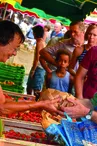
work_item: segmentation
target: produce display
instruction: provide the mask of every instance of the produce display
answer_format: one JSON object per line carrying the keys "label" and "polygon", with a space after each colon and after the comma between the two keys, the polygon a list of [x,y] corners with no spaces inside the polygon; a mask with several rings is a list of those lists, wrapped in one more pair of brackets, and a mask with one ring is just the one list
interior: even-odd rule
{"label": "produce display", "polygon": [[43,132],[34,132],[29,135],[18,132],[16,132],[13,130],[8,130],[10,131],[6,131],[4,132],[5,138],[9,138],[21,140],[29,141],[42,143],[47,144],[49,144],[49,142],[45,133]]}
{"label": "produce display", "polygon": [[25,73],[25,70],[23,66],[21,66],[14,64],[7,64],[0,62],[0,85],[2,86],[3,90],[6,90],[16,92],[23,93],[24,87],[22,87],[22,85]]}
{"label": "produce display", "polygon": [[[35,125],[29,125],[26,123],[24,123],[14,122],[10,120],[10,124],[9,121],[6,121],[6,123],[3,119],[4,128],[3,129],[3,137],[6,137],[4,138],[9,140],[7,141],[9,141],[13,139],[15,142],[15,140],[19,141],[19,140],[23,142],[23,143],[28,142],[32,143],[31,142],[35,145],[34,146],[36,146],[36,143],[38,146],[41,144],[50,146],[48,145],[57,145],[56,143],[52,141],[52,139],[47,137],[47,136],[44,132],[42,128],[43,127],[39,128],[40,127],[36,125],[36,128]],[[28,144],[30,145],[25,145],[27,146],[31,146],[33,145]],[[38,144],[39,142],[39,145]]]}
{"label": "produce display", "polygon": [[14,93],[14,95],[9,95],[5,93],[4,92],[5,98],[7,98],[7,100],[12,100],[17,102],[20,101],[32,100],[33,98],[33,101],[35,97],[34,96],[28,97],[27,98],[27,94],[25,98],[25,95],[19,94],[19,97],[18,95]]}
{"label": "produce display", "polygon": [[[36,111],[34,112],[30,111],[27,111],[23,112],[19,112],[6,115],[2,115],[3,118],[7,118],[20,120],[33,122],[40,123],[41,123],[42,118],[41,113],[41,111]],[[31,99],[29,98],[28,98],[25,100],[26,97],[11,96],[7,94],[3,94],[6,96],[4,97],[10,100],[14,100],[18,102],[19,101],[25,101],[25,102]]]}
{"label": "produce display", "polygon": [[24,112],[20,112],[11,114],[4,116],[6,115],[3,116],[2,114],[2,117],[6,117],[7,118],[21,120],[28,121],[32,122],[41,123],[42,117],[40,113],[38,112],[33,112],[28,111]]}
{"label": "produce display", "polygon": [[33,142],[37,143],[48,144],[46,145],[50,144],[48,145],[53,145],[56,143],[54,142],[50,139],[49,140],[44,132],[34,132],[29,135],[18,132],[13,131],[15,130],[9,130],[11,131],[6,131],[4,132],[5,138],[15,139],[20,140]]}

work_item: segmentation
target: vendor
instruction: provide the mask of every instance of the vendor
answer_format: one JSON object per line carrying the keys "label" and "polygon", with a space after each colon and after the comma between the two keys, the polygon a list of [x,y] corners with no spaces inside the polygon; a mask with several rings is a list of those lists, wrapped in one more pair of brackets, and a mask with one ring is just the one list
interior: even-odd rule
{"label": "vendor", "polygon": [[[23,43],[25,39],[23,34],[21,30],[18,25],[17,25],[10,21],[4,20],[5,21],[0,21],[0,62],[6,62],[6,60],[10,58],[13,54],[15,56],[17,53],[19,47],[21,43]],[[6,100],[2,90],[0,87],[0,114],[7,114],[15,112],[29,110],[44,109],[51,113],[58,113],[58,110],[52,105],[56,102],[59,102],[59,99],[54,100],[50,101],[49,100],[45,101],[36,102],[32,101],[26,102],[22,101],[24,102],[18,102],[10,101],[10,102]]]}

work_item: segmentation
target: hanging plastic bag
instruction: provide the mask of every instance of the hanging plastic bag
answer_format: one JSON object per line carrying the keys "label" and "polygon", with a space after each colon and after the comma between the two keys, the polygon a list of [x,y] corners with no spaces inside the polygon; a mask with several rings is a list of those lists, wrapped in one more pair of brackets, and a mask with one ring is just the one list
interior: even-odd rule
{"label": "hanging plastic bag", "polygon": [[[84,146],[84,143],[92,143],[91,146],[97,144],[97,124],[93,122],[90,120],[86,120],[78,122],[72,122],[72,120],[65,112],[65,116],[67,117],[67,121],[66,119],[62,119],[60,123],[61,124],[52,124],[48,126],[45,130],[48,135],[50,136],[52,135],[53,140],[57,142],[62,146],[66,145],[67,146]],[[91,144],[87,144],[87,146],[89,145]]]}

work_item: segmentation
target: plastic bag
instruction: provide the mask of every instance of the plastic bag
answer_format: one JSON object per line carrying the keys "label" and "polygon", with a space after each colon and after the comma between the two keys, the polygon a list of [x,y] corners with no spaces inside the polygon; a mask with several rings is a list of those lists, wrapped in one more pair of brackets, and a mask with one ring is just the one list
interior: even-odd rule
{"label": "plastic bag", "polygon": [[72,122],[71,118],[66,115],[66,113],[64,114],[67,116],[67,120],[63,119],[62,119],[60,124],[56,125],[58,124],[52,124],[47,128],[45,130],[48,135],[53,135],[54,140],[59,142],[58,143],[62,146],[62,145],[71,146],[81,146],[85,145],[82,143],[85,141],[95,144],[97,144],[97,124],[93,122],[90,120],[86,120],[78,122]]}

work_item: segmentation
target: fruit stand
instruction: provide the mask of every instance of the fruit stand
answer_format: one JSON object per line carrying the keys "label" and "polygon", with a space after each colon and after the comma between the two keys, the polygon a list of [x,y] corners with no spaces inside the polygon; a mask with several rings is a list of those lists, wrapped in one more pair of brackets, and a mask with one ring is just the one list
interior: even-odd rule
{"label": "fruit stand", "polygon": [[[57,145],[50,139],[48,139],[41,125],[41,118],[42,120],[41,112],[37,111],[33,112],[31,111],[28,111],[24,112],[20,112],[12,114],[6,115],[8,116],[3,115],[0,117],[3,122],[4,127],[2,132],[3,134],[1,138],[0,139],[1,144],[2,142],[2,146],[4,142],[4,146],[23,146],[21,145],[28,146],[34,146]],[[30,95],[24,95],[19,93],[15,93],[7,91],[4,91],[5,97],[11,99],[16,100],[18,103],[18,100],[25,100],[25,103],[28,100],[34,100],[35,97]]]}

